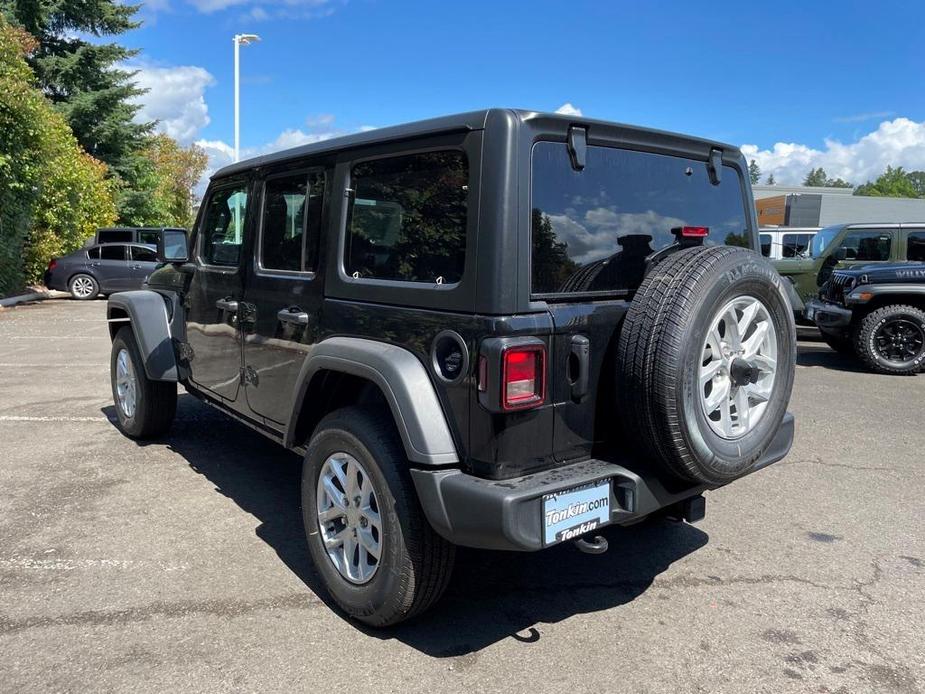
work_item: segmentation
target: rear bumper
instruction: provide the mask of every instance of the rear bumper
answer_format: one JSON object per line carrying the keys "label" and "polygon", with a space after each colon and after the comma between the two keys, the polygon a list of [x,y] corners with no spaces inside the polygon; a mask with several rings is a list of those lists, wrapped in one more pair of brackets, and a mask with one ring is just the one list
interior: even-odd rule
{"label": "rear bumper", "polygon": [[[610,520],[607,524],[625,525],[666,507],[675,505],[700,495],[710,487],[701,485],[670,491],[657,478],[641,476],[618,464],[600,460],[587,460],[536,474],[507,480],[487,480],[466,474],[459,470],[411,470],[421,504],[430,523],[439,534],[455,544],[485,549],[534,551],[544,548],[542,514],[543,496],[611,479]],[[793,441],[794,417],[788,413],[768,450],[752,471],[758,470],[782,459],[789,451]]]}
{"label": "rear bumper", "polygon": [[813,299],[806,303],[804,314],[805,318],[813,322],[821,330],[829,332],[842,332],[850,326],[852,318],[852,311],[842,306],[817,299]]}

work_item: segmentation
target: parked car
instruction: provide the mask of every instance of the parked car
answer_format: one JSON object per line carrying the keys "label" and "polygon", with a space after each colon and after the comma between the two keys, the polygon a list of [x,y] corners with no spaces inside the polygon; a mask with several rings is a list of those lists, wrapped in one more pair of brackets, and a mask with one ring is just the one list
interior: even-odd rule
{"label": "parked car", "polygon": [[817,294],[820,288],[835,270],[866,264],[925,260],[925,223],[881,224],[860,224],[842,224],[830,226],[821,230],[813,237],[808,254],[801,257],[781,259],[773,262],[774,266],[790,283],[789,293],[795,316],[802,321],[806,302]]}
{"label": "parked car", "polygon": [[[657,512],[694,522],[705,514],[704,494],[783,458],[793,441],[793,417],[786,412],[794,376],[795,328],[781,278],[759,253],[745,158],[735,146],[651,130],[561,115],[493,109],[352,135],[230,165],[213,175],[189,243],[180,232],[164,231],[158,255],[166,264],[151,275],[146,290],[110,295],[111,380],[118,425],[130,438],[158,437],[170,428],[178,386],[304,457],[301,496],[307,544],[318,573],[335,602],[352,617],[375,626],[393,624],[428,609],[449,581],[456,546],[533,551],[568,541],[583,551],[600,552],[608,545],[596,532],[607,524],[629,525]],[[747,242],[749,248],[718,245],[728,238]]]}
{"label": "parked car", "polygon": [[141,288],[147,278],[156,268],[156,246],[136,244],[102,244],[83,248],[61,257],[52,259],[49,263],[44,276],[44,283],[47,288],[70,292],[73,298],[80,300],[90,300],[99,295]]}
{"label": "parked car", "polygon": [[856,354],[870,370],[878,373],[911,375],[919,372],[925,363],[925,262],[908,262],[889,264],[860,266],[843,270],[836,270],[822,288],[818,297],[809,301],[804,316],[816,324],[828,344],[838,351]]}
{"label": "parked car", "polygon": [[759,230],[760,247],[762,255],[772,260],[777,260],[785,258],[797,258],[806,254],[813,237],[819,231],[820,227],[764,227]]}

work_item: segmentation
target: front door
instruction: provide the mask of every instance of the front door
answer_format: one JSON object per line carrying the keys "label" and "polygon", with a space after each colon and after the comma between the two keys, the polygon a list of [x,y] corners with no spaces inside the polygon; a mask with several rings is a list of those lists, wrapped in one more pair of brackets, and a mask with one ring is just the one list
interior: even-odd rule
{"label": "front door", "polygon": [[322,277],[318,264],[325,195],[325,172],[317,169],[268,176],[264,182],[258,234],[252,272],[249,276],[245,293],[245,308],[249,321],[243,324],[246,397],[248,407],[253,413],[279,424],[285,423],[291,410],[295,384],[311,344],[315,341],[322,298]]}
{"label": "front door", "polygon": [[246,180],[234,183],[213,188],[205,201],[195,244],[196,253],[194,261],[197,267],[189,288],[186,326],[187,340],[192,352],[190,360],[190,379],[194,384],[232,403],[238,398],[241,364],[241,349],[239,325],[239,303],[244,299],[241,260],[248,215],[248,186]]}

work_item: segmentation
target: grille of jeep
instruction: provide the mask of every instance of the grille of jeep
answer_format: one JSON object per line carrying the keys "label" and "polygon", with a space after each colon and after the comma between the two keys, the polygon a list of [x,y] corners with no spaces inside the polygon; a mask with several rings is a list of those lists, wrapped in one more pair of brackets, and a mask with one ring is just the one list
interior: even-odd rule
{"label": "grille of jeep", "polygon": [[828,281],[824,285],[821,292],[824,299],[834,303],[844,303],[845,292],[850,290],[853,286],[854,280],[853,276],[834,273]]}

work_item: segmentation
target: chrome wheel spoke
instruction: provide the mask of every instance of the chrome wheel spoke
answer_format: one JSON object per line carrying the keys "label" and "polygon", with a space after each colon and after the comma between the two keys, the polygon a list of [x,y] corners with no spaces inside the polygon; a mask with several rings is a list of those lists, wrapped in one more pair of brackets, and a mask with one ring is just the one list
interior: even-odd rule
{"label": "chrome wheel spoke", "polygon": [[758,324],[754,332],[742,345],[744,350],[743,357],[747,359],[753,358],[764,343],[770,328],[770,322],[766,320]]}
{"label": "chrome wheel spoke", "polygon": [[727,379],[717,384],[714,384],[714,388],[705,401],[705,411],[708,415],[714,412],[723,403],[729,400],[730,392],[730,384]]}
{"label": "chrome wheel spoke", "polygon": [[700,370],[700,381],[701,387],[704,387],[708,381],[712,380],[722,368],[722,363],[718,358],[705,366],[702,366]]}

